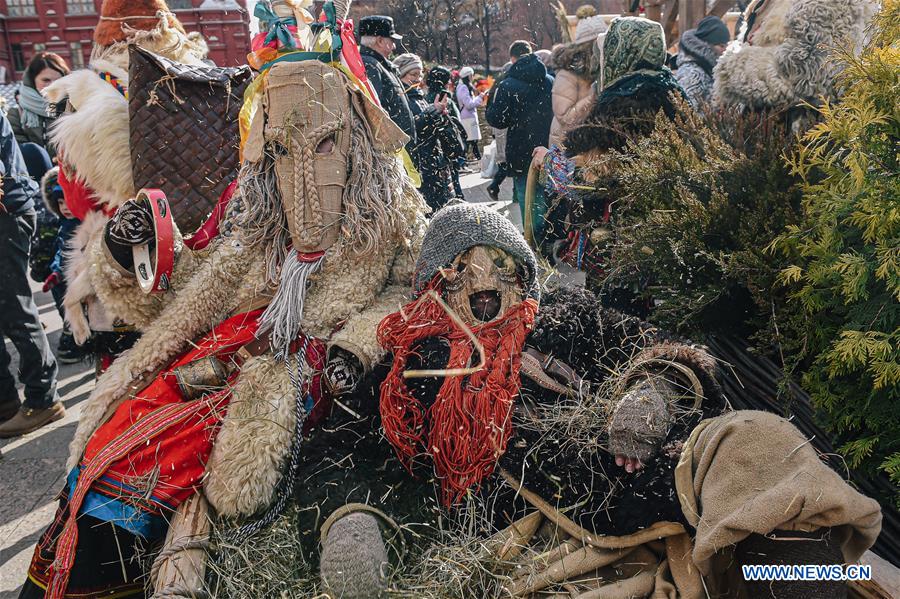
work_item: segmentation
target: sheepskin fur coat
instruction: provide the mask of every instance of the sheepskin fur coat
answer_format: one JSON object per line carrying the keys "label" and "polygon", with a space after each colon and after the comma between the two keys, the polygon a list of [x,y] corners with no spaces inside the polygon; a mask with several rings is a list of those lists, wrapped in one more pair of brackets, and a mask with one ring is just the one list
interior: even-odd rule
{"label": "sheepskin fur coat", "polygon": [[[89,282],[110,314],[134,324],[144,333],[135,346],[121,355],[101,378],[82,410],[78,427],[70,448],[68,468],[76,466],[92,433],[101,425],[115,404],[135,391],[132,383],[140,377],[166,366],[191,347],[191,342],[230,316],[258,306],[274,291],[266,283],[266,250],[242,244],[240,234],[222,236],[200,252],[184,247],[180,235],[176,240],[177,257],[169,291],[161,296],[142,293],[133,274],[123,269],[113,258],[100,235],[87,248]],[[231,399],[206,469],[204,494],[218,514],[229,517],[249,516],[267,506],[279,481],[284,458],[290,449],[296,424],[295,393],[286,365],[269,351],[245,362],[234,384]],[[374,252],[352,261],[329,249],[323,267],[313,277],[306,296],[302,327],[305,332],[326,340],[331,345],[354,351],[365,366],[376,362],[384,355],[375,337],[378,322],[405,299],[424,227],[423,202],[417,193],[404,194],[400,210],[403,217],[390,238],[383,239]]]}
{"label": "sheepskin fur coat", "polygon": [[752,109],[783,108],[803,102],[818,103],[822,96],[829,97],[834,94],[833,85],[836,66],[829,58],[829,47],[835,46],[858,50],[863,43],[867,24],[877,9],[877,3],[872,0],[754,0],[747,8],[741,33],[719,60],[714,71],[714,95],[724,104]]}

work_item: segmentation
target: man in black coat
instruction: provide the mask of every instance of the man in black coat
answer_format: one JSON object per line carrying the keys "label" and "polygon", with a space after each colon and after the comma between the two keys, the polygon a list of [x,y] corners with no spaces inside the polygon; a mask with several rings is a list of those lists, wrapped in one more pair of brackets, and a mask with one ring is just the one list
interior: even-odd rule
{"label": "man in black coat", "polygon": [[392,119],[410,138],[408,149],[414,146],[416,141],[416,133],[413,116],[409,106],[404,87],[395,68],[389,60],[396,47],[396,43],[403,38],[395,32],[393,19],[386,16],[375,15],[362,18],[359,23],[360,53],[365,66],[367,78],[378,97],[382,106]]}
{"label": "man in black coat", "polygon": [[20,401],[13,377],[9,370],[11,357],[4,344],[0,344],[0,438],[18,437],[64,417],[65,411],[57,393],[57,363],[44,332],[28,281],[27,274],[31,241],[36,225],[35,198],[39,196],[38,185],[28,174],[25,162],[8,120],[0,114],[0,176],[3,180],[0,195],[0,333],[13,344],[19,355],[19,379],[24,387],[24,402]]}
{"label": "man in black coat", "polygon": [[[547,144],[553,116],[552,107],[552,96],[553,78],[547,74],[546,68],[532,52],[530,44],[526,41],[520,40],[510,45],[510,60],[512,64],[504,79],[496,85],[496,91],[486,110],[487,123],[498,129],[507,129],[506,158],[510,173],[514,180],[514,201],[519,202],[523,223],[525,219],[524,211],[525,203],[524,199],[526,182],[534,148]],[[544,199],[540,193],[535,199],[535,214],[543,214],[546,208],[540,205]],[[535,226],[535,235],[538,239],[544,225],[543,219],[537,219]]]}

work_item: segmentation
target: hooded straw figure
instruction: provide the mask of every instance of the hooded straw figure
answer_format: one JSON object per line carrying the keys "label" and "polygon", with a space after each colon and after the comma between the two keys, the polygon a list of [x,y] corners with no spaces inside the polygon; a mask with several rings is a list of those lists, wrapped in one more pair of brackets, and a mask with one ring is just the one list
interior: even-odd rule
{"label": "hooded straw figure", "polygon": [[265,67],[253,99],[255,107],[244,148],[239,188],[218,228],[218,236],[203,250],[190,250],[175,229],[175,263],[166,294],[143,294],[136,279],[134,246],[166,241],[156,237],[156,223],[145,201],[127,201],[87,248],[89,281],[108,310],[140,326],[144,336],[103,375],[85,405],[70,450],[70,472],[57,517],[36,548],[24,596],[66,597],[94,593],[142,596],[145,573],[138,558],[162,549],[149,581],[158,596],[198,593],[203,581],[203,538],[210,514],[233,522],[264,514],[235,533],[246,537],[274,520],[291,494],[302,435],[328,416],[332,396],[352,388],[356,378],[383,353],[376,339],[376,324],[399,305],[406,285],[385,289],[390,281],[408,281],[422,229],[424,206],[396,154],[408,139],[370,98],[351,67],[355,47],[337,40],[350,29],[328,2],[318,46],[304,49],[298,35],[276,52],[283,59]]}
{"label": "hooded straw figure", "polygon": [[[703,348],[676,339],[650,325],[607,308],[585,289],[559,289],[543,296],[538,310],[533,257],[520,233],[501,216],[487,208],[460,204],[440,210],[432,220],[417,263],[413,300],[381,322],[378,336],[392,355],[376,409],[368,395],[351,406],[363,418],[321,430],[302,473],[309,489],[296,494],[322,522],[320,571],[328,593],[348,599],[384,596],[391,555],[408,529],[404,573],[393,577],[396,592],[427,596],[532,597],[536,593],[591,593],[595,596],[647,597],[666,591],[670,596],[701,597],[705,587],[734,597],[727,570],[735,563],[757,564],[762,554],[795,563],[798,555],[813,556],[819,564],[836,564],[854,560],[876,539],[881,521],[877,503],[858,494],[824,463],[790,422],[762,412],[728,412],[714,361]],[[743,587],[751,598],[773,589],[777,598],[841,598],[842,583],[773,584],[768,581]],[[449,524],[452,539],[469,539],[471,546],[455,547],[439,530]],[[383,436],[359,429],[380,421]],[[487,567],[491,576],[472,576]],[[404,481],[396,470],[414,475]]]}
{"label": "hooded straw figure", "polygon": [[132,43],[185,65],[201,65],[206,56],[208,48],[199,33],[187,33],[163,0],[142,0],[138,2],[104,0],[100,13],[100,22],[94,32],[94,45],[88,67],[71,72],[46,88],[45,95],[61,114],[52,127],[51,140],[57,149],[60,167],[59,182],[73,216],[82,221],[70,244],[72,255],[65,272],[68,288],[64,304],[67,320],[77,343],[82,345],[94,331],[113,332],[115,319],[97,300],[95,291],[89,283],[88,262],[85,253],[88,246],[99,238],[110,216],[128,199],[135,196],[129,136],[128,74],[129,66],[128,46]]}

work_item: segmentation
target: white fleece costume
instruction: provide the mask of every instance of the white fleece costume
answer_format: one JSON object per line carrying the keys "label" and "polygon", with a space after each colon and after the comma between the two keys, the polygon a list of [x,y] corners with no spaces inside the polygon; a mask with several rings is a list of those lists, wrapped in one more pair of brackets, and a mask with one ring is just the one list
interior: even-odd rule
{"label": "white fleece costume", "polygon": [[752,109],[781,108],[803,102],[818,103],[822,96],[832,97],[835,66],[828,59],[829,47],[836,45],[858,50],[864,41],[865,27],[877,9],[877,3],[872,0],[755,0],[747,7],[742,31],[726,50],[714,69],[714,95],[724,104]]}
{"label": "white fleece costume", "polygon": [[[185,34],[170,26],[167,18],[163,17],[155,31],[135,31],[129,40],[104,47],[95,46],[88,68],[74,71],[51,84],[43,93],[52,104],[66,99],[74,112],[67,112],[54,122],[51,139],[71,175],[91,188],[95,194],[96,210],[89,212],[77,230],[70,245],[71,254],[65,275],[68,286],[65,302],[66,318],[78,343],[83,343],[90,335],[91,330],[110,330],[112,320],[95,301],[95,293],[87,279],[85,253],[90,243],[100,236],[108,218],[101,210],[112,211],[135,195],[129,141],[129,116],[128,101],[116,87],[100,77],[98,73],[108,73],[127,88],[128,82],[128,43],[135,43],[156,53],[186,64],[201,64],[207,53],[207,45],[197,34]],[[88,319],[83,314],[83,304],[88,306]]]}

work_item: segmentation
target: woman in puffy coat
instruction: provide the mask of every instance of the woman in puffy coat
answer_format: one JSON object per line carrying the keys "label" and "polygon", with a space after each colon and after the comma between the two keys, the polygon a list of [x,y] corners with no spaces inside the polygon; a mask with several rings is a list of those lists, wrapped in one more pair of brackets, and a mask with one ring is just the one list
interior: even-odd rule
{"label": "woman in puffy coat", "polygon": [[420,191],[429,207],[436,211],[445,205],[454,195],[452,162],[455,158],[454,152],[458,155],[464,152],[464,143],[452,121],[448,111],[449,96],[436,97],[432,102],[427,101],[422,88],[423,74],[423,63],[417,55],[408,53],[396,57],[393,62],[398,71],[405,88],[408,102],[413,116],[417,139],[411,149],[411,156],[421,176],[422,181]]}
{"label": "woman in puffy coat", "polygon": [[599,61],[594,57],[596,48],[602,47],[602,36],[608,31],[605,22],[600,15],[580,19],[577,25],[574,41],[560,46],[553,51],[551,62],[556,72],[552,94],[553,118],[550,132],[549,145],[561,146],[566,131],[583,121],[592,107],[593,97],[592,84],[599,69]]}
{"label": "woman in puffy coat", "polygon": [[481,139],[477,109],[483,104],[486,92],[475,95],[475,89],[471,80],[475,71],[470,67],[464,67],[459,72],[460,79],[456,88],[456,98],[460,108],[460,115],[467,134],[467,145],[471,149],[474,158],[480,160],[481,155],[478,143]]}

